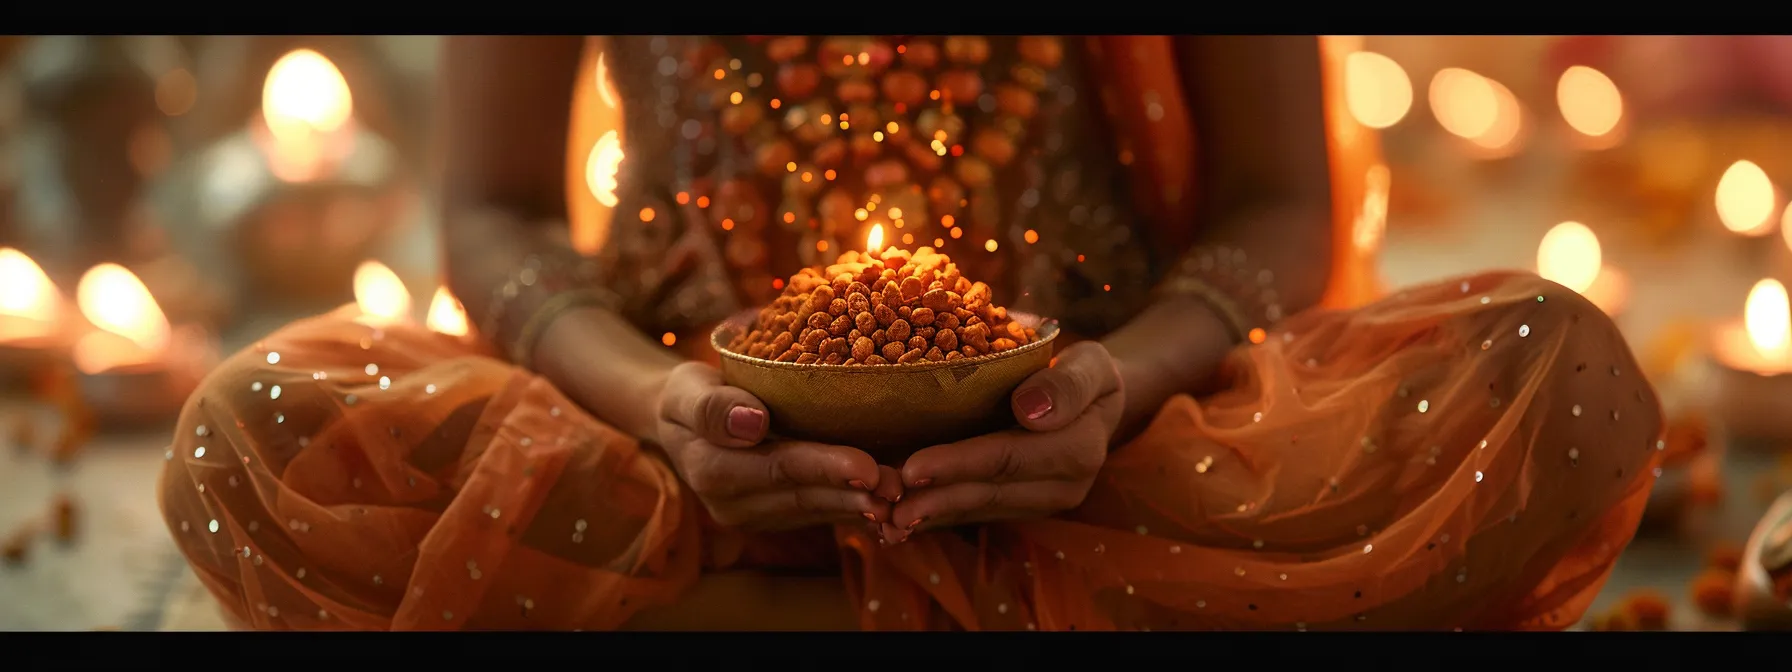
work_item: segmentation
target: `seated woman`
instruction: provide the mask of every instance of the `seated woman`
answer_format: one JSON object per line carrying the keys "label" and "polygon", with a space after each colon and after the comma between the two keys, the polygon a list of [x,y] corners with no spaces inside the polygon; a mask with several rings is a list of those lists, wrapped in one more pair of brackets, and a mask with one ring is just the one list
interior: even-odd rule
{"label": "seated woman", "polygon": [[[487,343],[476,346],[410,326],[370,327],[334,314],[290,325],[224,364],[186,406],[160,489],[166,521],[199,576],[243,626],[258,629],[1044,629],[1550,629],[1575,623],[1632,535],[1649,488],[1661,424],[1657,400],[1611,321],[1575,293],[1526,273],[1488,273],[1410,289],[1359,310],[1320,311],[1333,240],[1318,47],[1313,37],[626,37],[581,39],[466,36],[447,40],[445,90],[447,267]],[[941,247],[1013,309],[1055,317],[1078,339],[1013,394],[1016,428],[918,452],[901,464],[880,465],[858,449],[767,436],[767,410],[703,362],[709,325],[772,299],[788,274],[857,247],[873,222],[889,223],[904,245]],[[573,147],[575,178],[562,175],[576,90],[587,92],[574,122],[620,104],[620,174]],[[574,254],[565,233],[569,181],[615,206],[594,256]]]}

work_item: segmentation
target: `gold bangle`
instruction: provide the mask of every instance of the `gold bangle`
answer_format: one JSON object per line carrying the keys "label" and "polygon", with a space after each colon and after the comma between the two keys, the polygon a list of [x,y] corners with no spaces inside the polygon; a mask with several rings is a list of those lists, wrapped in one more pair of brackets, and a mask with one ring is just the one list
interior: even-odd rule
{"label": "gold bangle", "polygon": [[1160,286],[1160,294],[1185,296],[1196,299],[1206,304],[1218,314],[1230,333],[1235,343],[1245,341],[1250,330],[1250,322],[1245,319],[1243,309],[1225,293],[1205,282],[1198,279],[1187,277],[1175,277]]}
{"label": "gold bangle", "polygon": [[613,306],[613,295],[606,291],[598,289],[581,289],[561,293],[550,297],[539,306],[522,325],[510,351],[512,364],[526,368],[533,368],[533,356],[535,347],[542,335],[555,319],[571,309],[592,306]]}

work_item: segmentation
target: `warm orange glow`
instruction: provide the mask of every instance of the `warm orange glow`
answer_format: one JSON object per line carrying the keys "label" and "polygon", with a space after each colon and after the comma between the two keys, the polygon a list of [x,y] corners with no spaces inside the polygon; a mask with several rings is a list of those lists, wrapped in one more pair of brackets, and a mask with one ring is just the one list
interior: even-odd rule
{"label": "warm orange glow", "polygon": [[616,194],[618,186],[617,176],[621,162],[625,158],[617,131],[613,129],[605,132],[594,145],[588,157],[585,170],[587,187],[593,195],[602,205],[613,208],[620,202]]}
{"label": "warm orange glow", "polygon": [[1398,123],[1409,111],[1413,101],[1412,85],[1408,75],[1400,65],[1387,56],[1375,52],[1359,51],[1349,54],[1345,64],[1345,84],[1348,110],[1359,123],[1370,128],[1383,129]]}
{"label": "warm orange glow", "polygon": [[0,247],[0,341],[45,337],[55,332],[60,317],[61,309],[59,292],[43,270],[29,257],[16,249]]}
{"label": "warm orange glow", "polygon": [[675,345],[677,341],[676,333],[671,332],[666,332],[661,336],[661,341],[663,345],[670,347]]}
{"label": "warm orange glow", "polygon": [[77,304],[82,314],[98,331],[85,336],[77,342],[73,353],[74,363],[84,373],[94,374],[125,367],[151,363],[164,356],[171,341],[170,325],[157,303],[137,276],[118,264],[104,263],[91,268],[81,279],[77,287]]}
{"label": "warm orange glow", "polygon": [[1251,343],[1256,344],[1262,344],[1266,339],[1266,333],[1264,329],[1260,328],[1252,328],[1248,333],[1248,338]]}
{"label": "warm orange glow", "polygon": [[181,116],[190,111],[197,98],[197,82],[192,73],[184,68],[177,68],[159,77],[156,84],[155,95],[158,108],[163,114],[170,116]]}
{"label": "warm orange glow", "polygon": [[879,251],[883,248],[885,239],[885,233],[882,224],[878,224],[873,226],[867,236],[866,251],[874,253]]}
{"label": "warm orange glow", "polygon": [[1792,306],[1789,302],[1787,290],[1779,281],[1769,278],[1760,280],[1749,293],[1745,307],[1744,321],[1749,341],[1760,354],[1769,359],[1783,359],[1792,347]]}
{"label": "warm orange glow", "polygon": [[433,331],[447,335],[459,337],[467,335],[470,331],[468,320],[463,304],[445,287],[439,287],[432,300],[426,318],[426,326]]}
{"label": "warm orange glow", "polygon": [[1583,294],[1591,287],[1600,274],[1602,263],[1602,252],[1600,243],[1595,233],[1581,223],[1569,221],[1558,224],[1545,234],[1539,247],[1538,256],[1538,271],[1541,276]]}
{"label": "warm orange glow", "polygon": [[612,109],[617,109],[617,103],[608,74],[605,58],[605,54],[600,52],[597,57],[595,70],[596,88],[603,103]]}
{"label": "warm orange glow", "polygon": [[328,58],[309,48],[290,52],[278,60],[270,70],[264,84],[262,100],[262,117],[271,145],[268,149],[270,170],[282,180],[300,182],[316,179],[330,162],[345,154],[353,135],[346,133],[353,109],[352,95],[342,74]]}
{"label": "warm orange glow", "polygon": [[1720,179],[1716,189],[1716,206],[1720,221],[1727,230],[1747,236],[1759,236],[1770,232],[1773,224],[1772,214],[1775,207],[1775,187],[1763,169],[1751,161],[1741,160],[1731,165]]}
{"label": "warm orange glow", "polygon": [[1468,70],[1457,68],[1445,68],[1433,76],[1428,95],[1432,110],[1438,121],[1448,132],[1468,140],[1483,150],[1501,151],[1510,150],[1522,129],[1522,110],[1516,98],[1508,88],[1498,82]]}
{"label": "warm orange glow", "polygon": [[1623,116],[1623,100],[1614,82],[1602,72],[1586,66],[1572,66],[1563,73],[1558,81],[1556,95],[1564,119],[1576,132],[1593,137],[1604,136],[1616,129]]}
{"label": "warm orange glow", "polygon": [[412,299],[404,284],[392,270],[378,261],[369,260],[363,262],[357,269],[354,276],[353,285],[357,306],[361,314],[360,321],[370,324],[385,324],[402,321],[409,317],[412,307]]}
{"label": "warm orange glow", "polygon": [[1365,176],[1363,204],[1353,226],[1353,242],[1359,250],[1366,252],[1375,250],[1385,235],[1391,180],[1391,171],[1384,165],[1378,164],[1370,167]]}

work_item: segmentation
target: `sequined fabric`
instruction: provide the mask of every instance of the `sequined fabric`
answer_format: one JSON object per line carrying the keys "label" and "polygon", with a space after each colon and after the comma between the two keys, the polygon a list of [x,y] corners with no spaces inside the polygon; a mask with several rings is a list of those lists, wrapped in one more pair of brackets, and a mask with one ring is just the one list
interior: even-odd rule
{"label": "sequined fabric", "polygon": [[969,276],[986,280],[1013,309],[1057,317],[1079,333],[1097,335],[1117,326],[1138,309],[1157,270],[1175,251],[1152,253],[1146,237],[1136,234],[1120,153],[1086,81],[1091,73],[1078,37],[614,37],[607,61],[629,128],[612,233],[603,258],[616,288],[631,298],[629,316],[649,332],[682,332],[772,299],[783,279],[800,267],[830,262],[843,250],[862,249],[872,225],[884,225],[888,243],[905,247],[933,246],[951,254]]}

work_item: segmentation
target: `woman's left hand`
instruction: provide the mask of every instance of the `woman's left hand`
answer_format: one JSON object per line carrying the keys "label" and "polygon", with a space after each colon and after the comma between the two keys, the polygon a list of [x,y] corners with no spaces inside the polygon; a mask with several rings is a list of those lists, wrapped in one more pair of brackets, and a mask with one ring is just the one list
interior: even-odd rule
{"label": "woman's left hand", "polygon": [[905,492],[881,530],[886,543],[900,543],[919,530],[1002,519],[1049,516],[1081,505],[1105,460],[1109,441],[1121,419],[1124,408],[1124,394],[1115,362],[1100,342],[1081,342],[1063,350],[1054,366],[1031,376],[1014,391],[1010,404],[1021,427],[917,451],[900,469]]}

